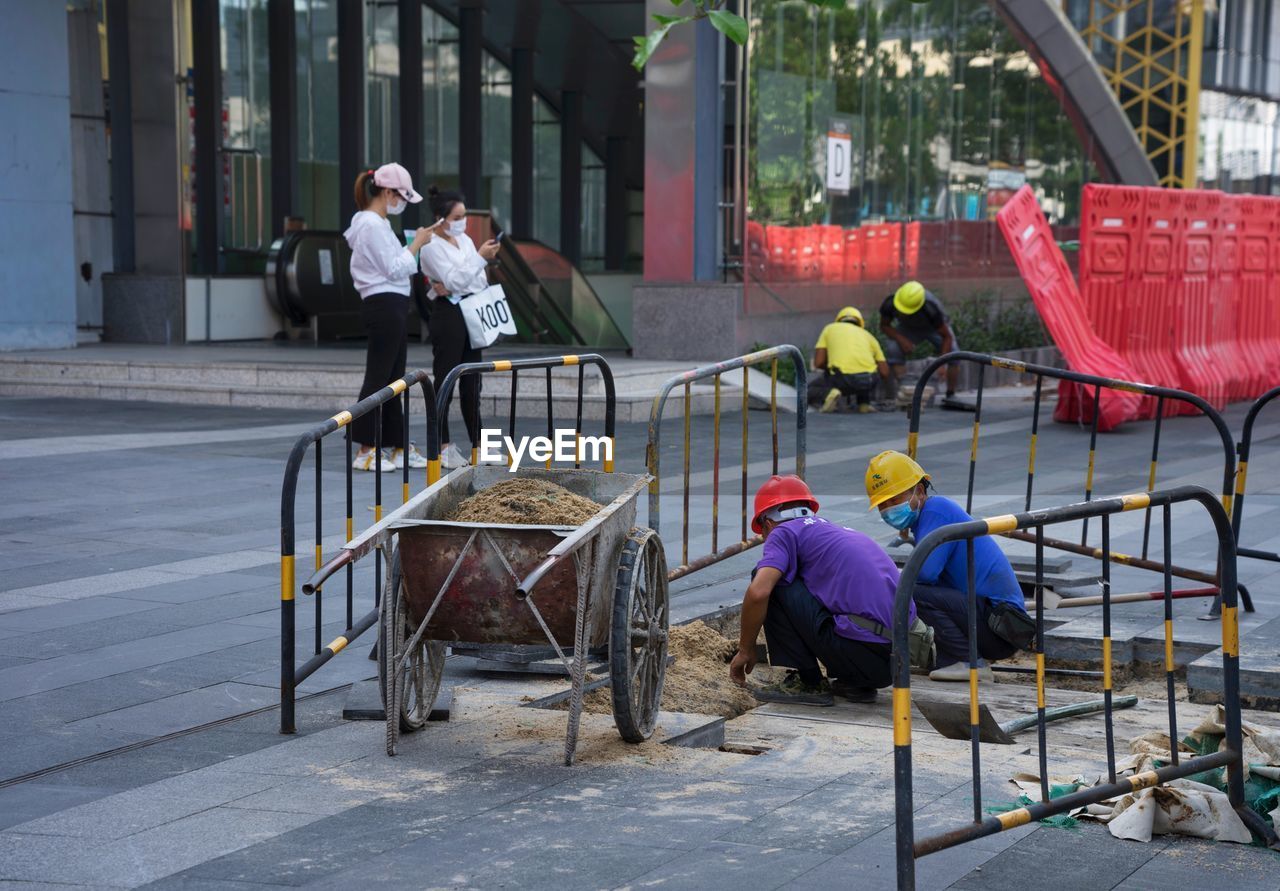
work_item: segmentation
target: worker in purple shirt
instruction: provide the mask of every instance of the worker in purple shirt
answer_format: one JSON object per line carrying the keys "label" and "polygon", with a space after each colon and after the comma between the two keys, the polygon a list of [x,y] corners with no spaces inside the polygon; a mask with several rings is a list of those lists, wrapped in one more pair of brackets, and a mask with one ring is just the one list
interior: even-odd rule
{"label": "worker in purple shirt", "polygon": [[[816,516],[819,506],[808,486],[796,476],[773,476],[756,494],[752,530],[765,536],[763,551],[743,600],[739,648],[730,665],[730,678],[742,687],[756,663],[756,639],[763,626],[771,665],[791,669],[781,681],[751,689],[757,700],[831,706],[836,693],[854,702],[874,702],[877,689],[891,684],[891,641],[861,626],[868,625],[884,630],[892,627],[892,613],[899,573],[892,559],[869,537]],[[827,669],[831,679],[825,678],[819,663]]]}

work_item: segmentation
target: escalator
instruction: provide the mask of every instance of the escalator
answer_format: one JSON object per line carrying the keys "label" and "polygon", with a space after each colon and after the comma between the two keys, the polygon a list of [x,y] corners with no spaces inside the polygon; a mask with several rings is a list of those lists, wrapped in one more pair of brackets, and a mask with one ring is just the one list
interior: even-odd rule
{"label": "escalator", "polygon": [[[535,241],[518,241],[509,237],[503,239],[493,279],[502,284],[516,320],[518,334],[504,342],[615,350],[630,349],[625,336],[586,278],[565,257]],[[272,245],[266,269],[267,291],[278,311],[295,325],[310,325],[318,340],[363,336],[359,299],[349,276],[350,253],[342,233],[314,230],[290,233]],[[469,212],[466,230],[477,246],[496,236],[497,230],[489,212]],[[410,331],[418,330],[416,322],[411,319]]]}

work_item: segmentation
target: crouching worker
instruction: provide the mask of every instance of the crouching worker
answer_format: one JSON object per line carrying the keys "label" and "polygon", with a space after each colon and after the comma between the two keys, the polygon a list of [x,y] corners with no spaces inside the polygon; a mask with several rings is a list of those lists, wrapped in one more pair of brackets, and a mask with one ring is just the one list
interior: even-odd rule
{"label": "crouching worker", "polygon": [[[968,572],[965,540],[948,542],[930,553],[920,571],[913,596],[922,620],[934,628],[938,664],[928,677],[938,681],[968,681],[969,638],[968,631]],[[988,535],[974,539],[974,577],[977,596],[977,644],[981,677],[991,681],[991,671],[983,660],[1001,660],[1030,645],[1034,639],[1034,622],[1026,613],[1023,593],[1006,555]],[[888,450],[872,458],[864,480],[871,507],[879,509],[882,520],[900,532],[913,534],[917,542],[939,527],[973,519],[956,502],[933,492],[929,475],[908,455]]]}
{"label": "crouching worker", "polygon": [[808,384],[807,399],[810,404],[820,404],[823,413],[835,411],[841,396],[855,398],[860,413],[874,412],[871,399],[879,380],[889,381],[890,370],[879,342],[866,328],[861,311],[849,305],[839,311],[834,322],[824,327],[815,346],[814,367],[822,372]]}
{"label": "crouching worker", "polygon": [[[751,691],[761,701],[833,705],[833,692],[856,702],[873,702],[878,688],[891,684],[890,651],[886,629],[892,627],[892,611],[899,572],[894,563],[870,537],[817,517],[818,503],[806,484],[796,476],[774,476],[756,492],[752,529],[765,537],[764,549],[742,603],[740,646],[730,665],[730,678],[742,687],[755,664],[757,635],[763,625],[771,664],[791,669],[781,681]],[[886,632],[880,637],[858,623]],[[824,678],[823,665],[831,679]]]}

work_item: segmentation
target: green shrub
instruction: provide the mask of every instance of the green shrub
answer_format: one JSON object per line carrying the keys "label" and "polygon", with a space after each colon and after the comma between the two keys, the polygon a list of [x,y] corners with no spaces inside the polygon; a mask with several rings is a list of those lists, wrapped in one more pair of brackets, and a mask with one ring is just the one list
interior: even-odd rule
{"label": "green shrub", "polygon": [[[795,385],[796,376],[795,367],[792,361],[788,357],[783,357],[778,360],[777,378],[779,382],[791,386]],[[754,352],[767,349],[772,345],[759,342],[755,342],[749,346],[747,352]],[[807,369],[810,361],[810,349],[804,345],[799,347]],[[766,374],[770,374],[772,362],[757,363],[754,367]]]}

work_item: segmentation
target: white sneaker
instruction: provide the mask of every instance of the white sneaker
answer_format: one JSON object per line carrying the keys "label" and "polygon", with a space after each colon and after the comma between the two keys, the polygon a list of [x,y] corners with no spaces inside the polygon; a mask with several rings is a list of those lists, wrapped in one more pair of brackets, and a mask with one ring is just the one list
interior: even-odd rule
{"label": "white sneaker", "polygon": [[353,460],[352,465],[353,469],[372,472],[378,470],[385,472],[392,472],[396,471],[396,465],[388,456],[387,450],[383,449],[381,453],[371,447],[366,451],[360,451]]}
{"label": "white sneaker", "polygon": [[451,470],[463,467],[468,466],[470,462],[456,446],[449,444],[446,448],[442,449],[441,456],[441,463],[443,468]]}
{"label": "white sneaker", "polygon": [[[428,462],[424,455],[416,448],[416,444],[410,442],[407,458],[408,466],[412,469],[423,469],[428,466]],[[404,450],[400,448],[396,448],[392,450],[392,459],[395,469],[404,469],[406,459]]]}
{"label": "white sneaker", "polygon": [[[964,662],[957,662],[931,671],[928,676],[930,680],[941,682],[967,682],[969,678],[969,665]],[[994,683],[994,674],[984,661],[980,661],[977,670],[979,682]]]}

